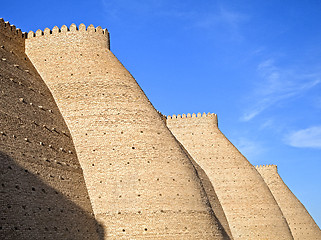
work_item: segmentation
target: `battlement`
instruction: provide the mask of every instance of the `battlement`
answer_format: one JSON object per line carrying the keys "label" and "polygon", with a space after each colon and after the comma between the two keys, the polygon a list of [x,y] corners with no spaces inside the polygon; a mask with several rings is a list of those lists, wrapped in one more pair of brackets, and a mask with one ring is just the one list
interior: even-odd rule
{"label": "battlement", "polygon": [[8,21],[4,21],[4,19],[2,18],[0,18],[0,32],[6,35],[10,35],[19,38],[26,38],[26,33],[22,32],[21,29],[17,28],[16,27],[15,25],[11,25]]}
{"label": "battlement", "polygon": [[[46,28],[43,31],[39,29],[35,32],[29,31],[26,37],[27,39],[27,43],[31,41],[33,42],[38,40],[41,42],[47,39],[55,39],[55,42],[59,43],[59,39],[62,40],[60,44],[68,37],[76,38],[75,35],[79,35],[78,38],[79,39],[86,41],[86,37],[88,36],[90,40],[94,41],[94,39],[98,40],[106,45],[109,50],[110,48],[110,44],[109,33],[107,29],[103,29],[101,26],[95,27],[92,24],[87,27],[82,22],[78,27],[73,22],[68,28],[65,24],[60,28],[55,25],[52,29]],[[71,42],[67,41],[66,43],[70,44]]]}
{"label": "battlement", "polygon": [[273,165],[273,164],[271,165],[256,165],[255,167],[258,171],[273,170],[276,172],[277,172],[277,165]]}
{"label": "battlement", "polygon": [[9,22],[5,22],[3,18],[0,18],[0,42],[1,47],[6,49],[10,51],[15,50],[21,51],[23,52],[24,51],[25,43],[26,33],[23,33],[18,27],[17,29],[15,25],[11,25]]}
{"label": "battlement", "polygon": [[181,114],[169,116],[164,116],[166,117],[166,121],[170,122],[179,121],[190,120],[193,122],[206,121],[214,121],[215,126],[219,125],[218,124],[217,114],[211,113],[207,113],[206,115],[205,111],[203,114],[199,113],[195,114],[196,113],[189,114],[191,113],[185,114]]}
{"label": "battlement", "polygon": [[27,37],[29,39],[35,37],[50,35],[56,35],[60,33],[75,32],[79,31],[80,32],[85,32],[101,34],[106,35],[108,38],[109,34],[107,30],[108,29],[102,29],[101,25],[95,28],[92,24],[87,27],[83,24],[80,24],[78,28],[74,23],[72,24],[71,24],[69,28],[65,25],[64,25],[60,28],[59,29],[56,25],[51,31],[49,28],[45,28],[44,31],[43,31],[39,29],[34,33],[33,31],[28,32]]}
{"label": "battlement", "polygon": [[166,119],[173,119],[190,118],[200,118],[209,117],[213,118],[213,117],[217,118],[217,114],[211,113],[207,113],[206,115],[205,111],[203,114],[199,113],[195,114],[196,113],[189,114],[191,113],[185,114],[180,115],[182,114],[175,115],[174,113],[172,116],[166,116]]}

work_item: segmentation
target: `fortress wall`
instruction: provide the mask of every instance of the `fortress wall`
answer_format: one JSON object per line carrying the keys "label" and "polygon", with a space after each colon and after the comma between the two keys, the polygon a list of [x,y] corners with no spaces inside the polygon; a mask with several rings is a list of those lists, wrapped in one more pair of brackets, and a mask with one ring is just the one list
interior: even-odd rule
{"label": "fortress wall", "polygon": [[105,231],[105,238],[130,239],[229,239],[221,225],[217,220],[211,208],[195,168],[132,76],[109,50],[107,36],[90,25],[85,32],[85,28],[82,24],[78,30],[64,27],[55,33],[45,29],[44,35],[38,31],[37,37],[31,37],[26,40],[26,52],[52,92],[70,129],[84,173],[86,182],[96,218],[103,222]]}
{"label": "fortress wall", "polygon": [[[181,147],[188,156],[191,161],[193,164],[201,181],[203,187],[209,200],[209,202],[213,210],[215,215],[225,230],[230,239],[233,239],[231,231],[223,209],[215,191],[213,185],[205,172],[194,160],[181,143],[180,145]],[[162,120],[166,122],[166,117],[162,115]]]}
{"label": "fortress wall", "polygon": [[307,211],[304,206],[295,196],[283,181],[279,175],[277,169],[277,165],[268,165],[266,166],[257,166],[256,169],[261,175],[268,186],[281,209],[288,223],[291,230],[293,236],[295,240],[310,240],[321,239],[321,233],[320,229],[316,224],[313,219]]}
{"label": "fortress wall", "polygon": [[168,127],[197,163],[205,172],[214,186],[215,191],[222,206],[230,227],[234,239],[293,239],[289,229],[287,223],[284,219],[281,211],[264,181],[254,168],[247,160],[229,141],[221,132],[217,125],[217,118],[216,114],[199,114],[170,116],[166,120]]}
{"label": "fortress wall", "polygon": [[1,38],[0,42],[1,46],[5,45],[7,50],[9,51],[13,51],[14,50],[20,52],[24,52],[25,46],[25,42],[26,34],[24,33],[18,28],[17,29],[15,25],[11,25],[9,22],[5,22],[1,17],[0,20],[0,26]]}
{"label": "fortress wall", "polygon": [[0,19],[0,154],[1,166],[0,170],[1,194],[0,209],[1,213],[0,226],[0,239],[101,239],[97,232],[99,227],[94,217],[80,165],[78,161],[70,134],[50,92],[24,52],[24,35],[13,26]]}

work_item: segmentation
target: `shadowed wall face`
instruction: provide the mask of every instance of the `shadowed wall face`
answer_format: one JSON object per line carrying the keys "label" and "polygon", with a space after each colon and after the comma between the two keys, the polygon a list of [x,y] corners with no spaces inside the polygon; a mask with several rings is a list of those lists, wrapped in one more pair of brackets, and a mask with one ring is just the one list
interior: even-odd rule
{"label": "shadowed wall face", "polygon": [[291,230],[293,236],[295,240],[308,240],[321,239],[321,233],[320,229],[316,224],[313,219],[307,211],[304,206],[295,196],[283,181],[279,175],[277,171],[277,165],[269,165],[267,166],[260,166],[256,167],[257,171],[259,172],[270,189],[288,223]]}
{"label": "shadowed wall face", "polygon": [[193,165],[167,128],[164,123],[134,79],[110,51],[108,47],[108,35],[90,26],[86,29],[82,24],[78,29],[62,27],[61,32],[38,32],[37,36],[26,39],[26,52],[51,90],[70,129],[84,173],[96,218],[102,221],[107,233],[106,238],[127,239],[131,238],[138,239],[228,239],[224,231],[212,211]]}
{"label": "shadowed wall face", "polygon": [[82,173],[68,129],[48,89],[24,52],[24,36],[12,26],[0,19],[0,154],[1,167],[0,169],[1,195],[0,210],[1,214],[0,225],[0,239],[74,239],[102,239],[103,231],[98,225],[94,217]]}
{"label": "shadowed wall face", "polygon": [[167,125],[174,135],[190,154],[196,162],[206,173],[214,187],[215,191],[222,206],[230,227],[234,239],[293,239],[289,229],[277,204],[267,186],[255,169],[228,140],[220,131],[217,126],[217,118],[215,114],[201,115],[196,116],[194,113],[193,116],[189,115],[167,117]]}

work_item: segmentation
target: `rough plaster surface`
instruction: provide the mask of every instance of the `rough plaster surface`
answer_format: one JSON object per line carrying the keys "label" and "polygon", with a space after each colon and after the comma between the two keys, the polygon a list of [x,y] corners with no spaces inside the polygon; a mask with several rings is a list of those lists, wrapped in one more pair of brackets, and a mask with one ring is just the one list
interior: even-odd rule
{"label": "rough plaster surface", "polygon": [[215,114],[191,115],[186,116],[185,114],[171,117],[167,117],[166,122],[168,127],[197,163],[205,172],[213,185],[219,200],[222,206],[231,230],[234,239],[293,239],[291,233],[279,207],[273,197],[268,187],[252,165],[247,160],[229,141],[221,132],[217,125],[217,117]]}
{"label": "rough plaster surface", "polygon": [[301,204],[285,185],[274,168],[254,168],[225,137],[217,127],[217,118],[215,114],[165,117],[156,111],[135,80],[110,51],[109,35],[106,29],[74,25],[23,34],[13,26],[0,19],[0,123],[1,199],[0,239],[7,239],[185,239],[293,239],[289,225],[295,239],[320,239],[320,230]]}
{"label": "rough plaster surface", "polygon": [[257,166],[256,169],[261,175],[268,186],[280,207],[288,223],[292,233],[294,239],[299,240],[310,240],[321,239],[321,231],[303,205],[295,196],[283,181],[279,175],[277,169],[277,165],[268,165],[266,166]]}
{"label": "rough plaster surface", "polygon": [[102,229],[95,220],[85,184],[83,175],[69,131],[49,90],[24,52],[24,35],[14,27],[0,19],[0,154],[1,165],[0,172],[1,191],[0,206],[1,217],[0,222],[0,239],[7,240],[20,239],[101,239]]}
{"label": "rough plaster surface", "polygon": [[216,218],[194,166],[190,160],[166,126],[135,80],[112,53],[109,49],[107,31],[81,25],[78,30],[64,27],[57,32],[47,33],[36,32],[36,37],[30,32],[26,41],[26,52],[29,57],[50,89],[69,127],[83,171],[96,218],[104,224],[105,238],[129,239],[228,239],[224,229]]}

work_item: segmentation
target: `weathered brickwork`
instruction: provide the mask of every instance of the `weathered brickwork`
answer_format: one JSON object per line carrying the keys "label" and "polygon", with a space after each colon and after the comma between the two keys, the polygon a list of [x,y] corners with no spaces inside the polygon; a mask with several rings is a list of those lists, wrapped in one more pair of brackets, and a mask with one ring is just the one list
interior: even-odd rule
{"label": "weathered brickwork", "polygon": [[219,200],[222,206],[230,227],[234,239],[292,239],[291,233],[285,220],[278,206],[266,184],[253,166],[247,160],[229,141],[221,132],[217,125],[217,116],[213,114],[186,115],[168,116],[166,122],[168,127],[190,154],[198,165],[204,170],[213,185]]}
{"label": "weathered brickwork", "polygon": [[222,239],[231,240],[320,239],[320,230],[303,206],[285,185],[274,167],[254,168],[218,129],[216,114],[166,117],[157,112],[133,77],[111,52],[108,31],[99,27],[72,24],[69,28],[65,26],[25,33],[0,19],[0,179],[1,183],[0,208],[0,239],[11,240],[19,239],[81,240],[124,239],[191,240]]}
{"label": "weathered brickwork", "polygon": [[60,29],[55,28],[51,31],[29,33],[26,42],[26,52],[44,80],[51,90],[70,129],[84,173],[86,182],[96,218],[104,224],[105,238],[118,239],[222,239],[228,237],[212,211],[208,198],[192,163],[168,129],[133,77],[109,50],[107,30],[80,25],[79,30],[73,25],[69,29],[65,26]]}
{"label": "weathered brickwork", "polygon": [[257,166],[256,169],[261,175],[271,191],[282,211],[288,223],[291,230],[293,236],[295,240],[310,240],[321,239],[321,233],[320,229],[316,224],[313,219],[307,211],[304,206],[295,196],[283,181],[279,175],[277,169],[277,165],[266,165],[264,166]]}
{"label": "weathered brickwork", "polygon": [[99,234],[103,235],[103,231],[98,232],[99,228],[93,214],[81,168],[75,153],[75,149],[69,131],[49,90],[24,52],[24,35],[12,25],[0,19],[0,131],[1,195],[0,210],[1,214],[0,225],[0,239],[96,239],[100,239]]}

